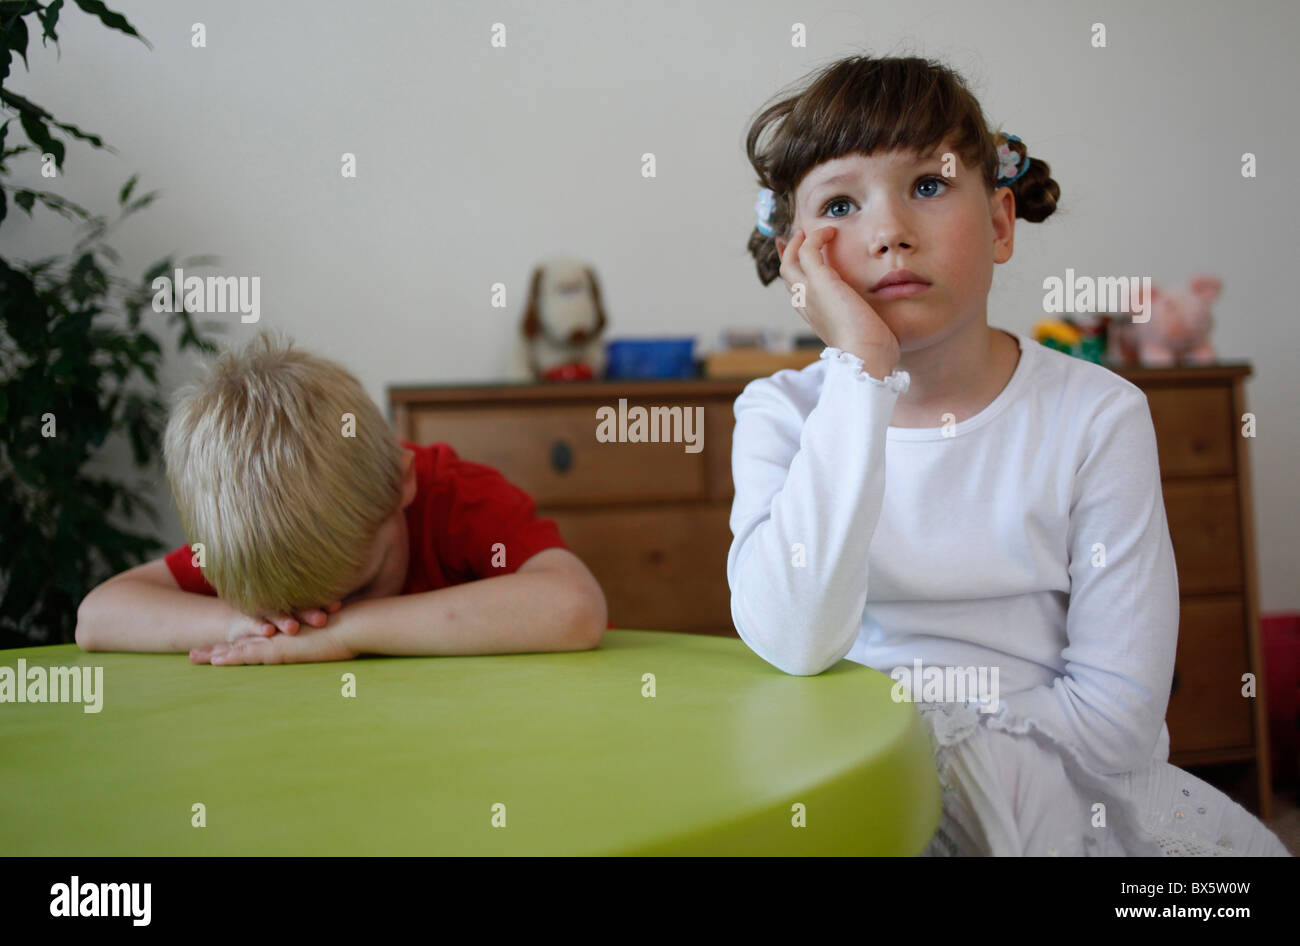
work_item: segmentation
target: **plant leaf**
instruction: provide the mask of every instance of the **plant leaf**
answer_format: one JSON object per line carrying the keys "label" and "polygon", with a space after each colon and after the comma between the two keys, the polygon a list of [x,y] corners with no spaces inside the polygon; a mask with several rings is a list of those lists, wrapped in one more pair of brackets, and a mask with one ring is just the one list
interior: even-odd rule
{"label": "plant leaf", "polygon": [[139,198],[127,207],[123,212],[123,217],[131,214],[147,206],[151,203],[158,197],[160,192],[156,191],[147,194]]}
{"label": "plant leaf", "polygon": [[[20,111],[20,122],[28,136],[43,154],[48,153],[54,156],[56,165],[59,169],[63,168],[65,149],[63,143],[51,137],[44,123],[30,111]],[[0,93],[0,98],[7,99],[11,97],[8,92]]]}
{"label": "plant leaf", "polygon": [[9,66],[12,60],[11,51],[15,51],[22,56],[25,68],[30,72],[30,68],[26,56],[26,50],[28,43],[28,33],[25,23],[20,17],[29,11],[19,9],[11,16],[9,22],[4,25],[5,48],[3,52],[3,62],[0,66],[0,78],[7,78],[9,74]]}
{"label": "plant leaf", "polygon": [[85,12],[98,17],[105,26],[136,37],[152,50],[152,47],[130,24],[122,15],[110,10],[99,0],[74,0],[77,6]]}
{"label": "plant leaf", "polygon": [[44,11],[36,13],[43,26],[42,44],[45,44],[46,38],[53,39],[57,44],[58,38],[54,30],[59,18],[60,11],[64,0],[53,0]]}
{"label": "plant leaf", "polygon": [[[96,147],[113,151],[98,136],[83,132],[75,126],[69,124],[57,122],[52,115],[34,103],[8,89],[0,87],[0,101],[11,106],[20,112],[20,121],[33,142],[41,146],[43,141],[52,141],[40,121],[45,121],[75,137],[89,142]],[[29,120],[37,125],[38,131],[34,137],[29,125]],[[60,156],[62,153],[62,143],[53,142],[58,145]],[[54,152],[52,148],[44,147],[43,151]],[[62,167],[61,156],[58,164]]]}

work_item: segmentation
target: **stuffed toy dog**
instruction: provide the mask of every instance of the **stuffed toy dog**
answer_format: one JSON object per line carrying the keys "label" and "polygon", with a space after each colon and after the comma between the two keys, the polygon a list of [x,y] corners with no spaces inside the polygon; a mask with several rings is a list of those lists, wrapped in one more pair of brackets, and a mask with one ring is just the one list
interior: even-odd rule
{"label": "stuffed toy dog", "polygon": [[521,329],[526,344],[529,369],[537,380],[572,380],[599,377],[605,369],[605,352],[599,338],[607,324],[598,284],[592,269],[580,261],[569,259],[552,259],[534,269],[530,294]]}

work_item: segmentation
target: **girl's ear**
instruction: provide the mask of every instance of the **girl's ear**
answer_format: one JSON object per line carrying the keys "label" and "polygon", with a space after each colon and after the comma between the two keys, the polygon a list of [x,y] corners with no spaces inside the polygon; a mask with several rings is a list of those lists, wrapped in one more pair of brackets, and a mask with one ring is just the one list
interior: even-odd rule
{"label": "girl's ear", "polygon": [[780,237],[776,237],[775,241],[779,256],[783,256],[787,242],[787,241]]}

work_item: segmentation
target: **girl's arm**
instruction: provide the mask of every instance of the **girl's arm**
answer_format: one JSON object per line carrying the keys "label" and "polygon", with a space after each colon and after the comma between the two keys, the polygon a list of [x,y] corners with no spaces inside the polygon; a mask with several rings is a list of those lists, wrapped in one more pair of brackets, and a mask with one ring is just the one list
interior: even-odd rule
{"label": "girl's arm", "polygon": [[[1093,767],[1108,774],[1129,771],[1151,762],[1162,732],[1170,692],[1178,632],[1179,604],[1177,576],[1162,494],[1154,429],[1145,395],[1126,390],[1092,416],[1074,483],[1068,537],[1070,586],[1063,674],[1051,684],[1003,697],[1007,712],[1032,721],[1039,729],[1076,747]],[[1226,668],[1224,685],[1236,685],[1237,669]]]}
{"label": "girl's arm", "polygon": [[848,653],[858,635],[866,603],[868,551],[879,516],[884,489],[886,431],[899,394],[906,391],[910,378],[901,370],[882,381],[863,373],[861,358],[829,347],[821,355],[828,362],[819,396],[798,372],[785,372],[749,384],[736,402],[732,460],[735,495],[729,523],[734,536],[727,563],[733,621],[743,641],[763,659],[789,674],[812,675],[825,671]]}

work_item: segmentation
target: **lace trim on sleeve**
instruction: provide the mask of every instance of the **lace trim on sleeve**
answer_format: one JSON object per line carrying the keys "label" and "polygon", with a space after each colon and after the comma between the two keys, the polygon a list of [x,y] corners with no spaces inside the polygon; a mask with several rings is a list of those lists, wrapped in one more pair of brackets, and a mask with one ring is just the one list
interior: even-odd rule
{"label": "lace trim on sleeve", "polygon": [[883,380],[873,377],[865,371],[864,361],[859,357],[850,353],[834,347],[827,347],[820,354],[821,359],[843,363],[855,369],[855,376],[858,380],[886,387],[897,394],[905,393],[910,385],[910,375],[906,370],[897,369]]}

